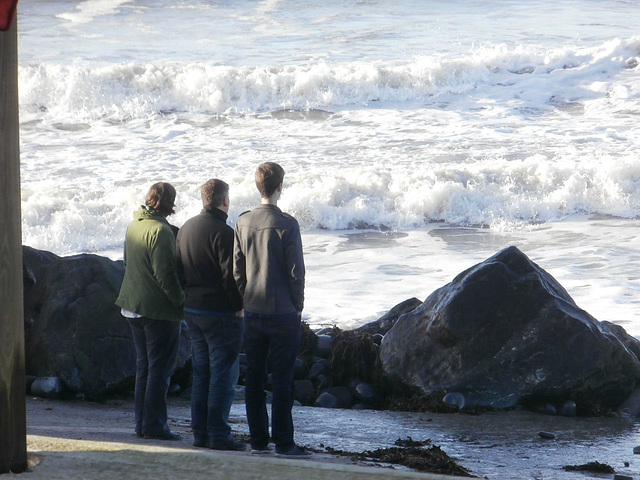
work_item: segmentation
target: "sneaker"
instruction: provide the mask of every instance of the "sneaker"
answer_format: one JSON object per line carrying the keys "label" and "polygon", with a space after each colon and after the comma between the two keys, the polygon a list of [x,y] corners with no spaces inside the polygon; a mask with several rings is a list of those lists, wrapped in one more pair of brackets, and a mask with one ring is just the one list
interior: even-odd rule
{"label": "sneaker", "polygon": [[273,453],[273,448],[268,445],[262,448],[257,448],[252,447],[251,449],[251,453],[257,455],[265,455]]}
{"label": "sneaker", "polygon": [[276,456],[283,458],[299,458],[299,459],[312,457],[312,452],[307,451],[301,448],[296,445],[291,446],[291,447],[281,450],[276,449]]}
{"label": "sneaker", "polygon": [[216,450],[239,451],[244,451],[246,448],[246,444],[243,442],[230,437],[230,438],[222,440],[210,440],[208,444],[208,448]]}
{"label": "sneaker", "polygon": [[178,434],[170,432],[162,432],[162,433],[155,435],[144,434],[143,437],[145,439],[153,439],[160,440],[175,441],[182,440],[182,436]]}

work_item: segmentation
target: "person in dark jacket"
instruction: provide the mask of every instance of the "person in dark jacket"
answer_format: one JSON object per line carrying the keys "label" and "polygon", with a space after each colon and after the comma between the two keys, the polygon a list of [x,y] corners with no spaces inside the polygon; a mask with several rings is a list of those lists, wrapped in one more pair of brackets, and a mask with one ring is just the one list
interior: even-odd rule
{"label": "person in dark jacket", "polygon": [[181,436],[171,432],[167,424],[167,413],[166,398],[170,379],[176,364],[183,315],[184,293],[179,283],[175,262],[175,229],[165,218],[173,213],[176,194],[174,187],[170,183],[158,182],[151,187],[146,197],[146,203],[138,209],[126,232],[124,256],[125,274],[119,295],[115,303],[122,308],[122,315],[127,318],[131,328],[137,353],[135,393],[135,431],[139,437],[167,440],[180,440]]}
{"label": "person in dark jacket", "polygon": [[276,448],[276,455],[293,458],[303,458],[312,455],[294,443],[294,428],[292,419],[294,366],[301,336],[301,313],[303,309],[305,269],[299,225],[295,218],[278,209],[277,203],[282,193],[284,171],[280,165],[272,162],[260,164],[256,172],[256,185],[262,197],[262,203],[251,211],[241,214],[235,224],[234,275],[239,289],[243,296],[245,323],[245,350],[247,361],[247,371],[245,377],[245,394],[247,417],[250,430],[252,453],[269,453],[269,423],[265,401],[264,382],[268,357],[271,368],[273,389],[272,414],[272,435]]}
{"label": "person in dark jacket", "polygon": [[234,236],[233,229],[226,224],[229,207],[229,186],[223,180],[211,179],[201,187],[203,209],[200,214],[188,220],[180,230],[177,237],[176,260],[178,271],[182,279],[186,296],[185,315],[190,337],[193,367],[193,381],[191,399],[192,424],[194,435],[194,446],[223,450],[245,450],[246,444],[232,437],[228,418],[234,395],[234,387],[238,378],[238,359],[243,337],[242,300],[233,276],[233,252]]}

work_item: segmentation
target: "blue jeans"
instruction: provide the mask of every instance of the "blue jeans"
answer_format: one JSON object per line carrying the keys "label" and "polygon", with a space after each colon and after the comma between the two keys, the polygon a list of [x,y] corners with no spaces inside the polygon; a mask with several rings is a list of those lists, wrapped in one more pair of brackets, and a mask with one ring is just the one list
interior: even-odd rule
{"label": "blue jeans", "polygon": [[272,437],[278,451],[294,445],[294,429],[292,417],[292,408],[294,400],[293,389],[294,368],[301,337],[301,322],[298,314],[270,316],[253,314],[245,311],[245,350],[247,362],[247,370],[245,378],[245,395],[247,418],[249,426],[252,448],[263,449],[269,444],[269,424],[264,387],[267,363],[267,358],[271,367],[273,390],[272,415]]}
{"label": "blue jeans", "polygon": [[230,313],[208,314],[198,314],[185,312],[186,322],[189,329],[193,368],[193,379],[191,401],[192,426],[195,440],[225,440],[231,437],[231,429],[228,423],[229,412],[234,398],[234,386],[237,382],[239,369],[238,359],[243,337],[243,319]]}
{"label": "blue jeans", "polygon": [[144,435],[157,435],[168,432],[166,397],[170,382],[170,378],[174,371],[176,363],[180,336],[181,322],[177,321],[156,320],[143,317],[135,319],[128,319],[132,332],[137,355],[135,391],[135,427],[136,433]]}

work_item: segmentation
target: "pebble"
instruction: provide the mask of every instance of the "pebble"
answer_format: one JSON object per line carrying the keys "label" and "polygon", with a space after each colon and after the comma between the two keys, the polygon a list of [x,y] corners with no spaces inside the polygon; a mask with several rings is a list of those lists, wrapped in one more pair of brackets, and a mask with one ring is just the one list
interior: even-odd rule
{"label": "pebble", "polygon": [[312,380],[318,377],[318,376],[326,373],[328,367],[328,363],[326,359],[322,359],[314,363],[311,367],[309,371],[308,378]]}
{"label": "pebble", "polygon": [[61,379],[57,377],[41,377],[34,381],[31,386],[31,394],[38,397],[45,398],[56,399],[61,398],[63,391],[63,385]]}
{"label": "pebble", "polygon": [[302,379],[304,380],[294,380],[294,394],[295,398],[301,402],[307,402],[310,398],[312,394],[314,389],[313,384],[310,380]]}
{"label": "pebble", "polygon": [[464,395],[458,392],[449,392],[444,396],[443,401],[446,405],[457,406],[461,410],[465,408],[466,402]]}
{"label": "pebble", "polygon": [[554,439],[556,438],[555,434],[549,432],[541,431],[537,433],[541,438],[546,439]]}
{"label": "pebble", "polygon": [[638,446],[634,448],[633,451],[634,454],[640,454],[640,446]]}
{"label": "pebble", "polygon": [[575,417],[576,415],[577,410],[577,406],[575,402],[571,400],[568,400],[562,404],[559,410],[559,415],[567,417]]}
{"label": "pebble", "polygon": [[549,415],[557,415],[557,409],[553,405],[549,403],[546,403],[536,408],[536,412]]}
{"label": "pebble", "polygon": [[305,377],[307,372],[306,371],[306,366],[304,362],[301,358],[296,358],[294,368],[294,378],[299,379],[301,379]]}

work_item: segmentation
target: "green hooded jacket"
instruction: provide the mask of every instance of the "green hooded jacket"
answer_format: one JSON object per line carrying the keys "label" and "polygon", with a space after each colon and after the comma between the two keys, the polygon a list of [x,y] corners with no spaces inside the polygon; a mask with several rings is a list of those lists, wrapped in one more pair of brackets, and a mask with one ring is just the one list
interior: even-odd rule
{"label": "green hooded jacket", "polygon": [[135,215],[127,230],[124,255],[125,273],[119,296],[115,303],[120,307],[148,318],[159,320],[180,321],[183,317],[184,293],[180,285],[176,270],[175,257],[175,232],[165,218],[152,208],[142,205]]}

